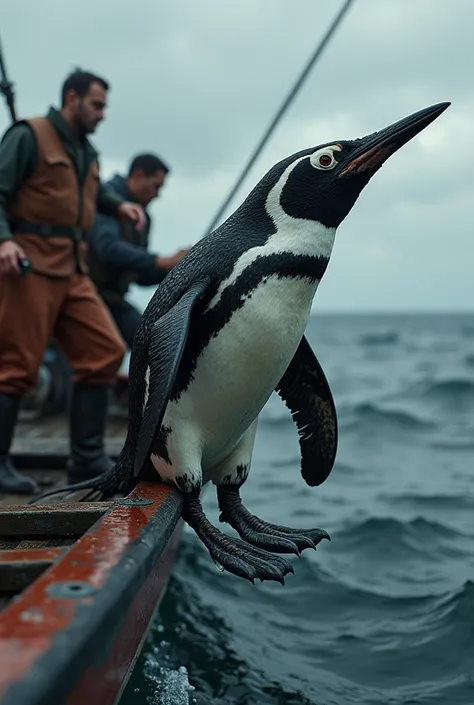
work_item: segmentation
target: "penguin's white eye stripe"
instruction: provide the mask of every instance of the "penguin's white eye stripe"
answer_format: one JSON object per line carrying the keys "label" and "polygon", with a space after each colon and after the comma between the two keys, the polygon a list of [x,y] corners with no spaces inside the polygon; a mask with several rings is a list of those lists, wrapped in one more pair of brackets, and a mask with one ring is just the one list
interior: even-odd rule
{"label": "penguin's white eye stripe", "polygon": [[324,148],[313,153],[310,157],[310,162],[313,167],[320,170],[327,170],[332,169],[336,166],[337,162],[334,157],[333,151],[341,151],[341,148],[338,144],[333,146]]}

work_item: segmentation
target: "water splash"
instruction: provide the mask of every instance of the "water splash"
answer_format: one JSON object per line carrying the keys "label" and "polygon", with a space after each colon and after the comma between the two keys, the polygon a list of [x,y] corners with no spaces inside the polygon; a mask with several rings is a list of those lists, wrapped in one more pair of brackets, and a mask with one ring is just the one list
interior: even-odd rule
{"label": "water splash", "polygon": [[[153,649],[152,653],[148,653],[145,659],[144,674],[148,682],[152,687],[153,693],[147,696],[146,701],[147,705],[193,705],[197,702],[195,698],[191,696],[195,689],[189,681],[187,668],[182,665],[175,669],[164,666],[160,664],[155,655],[156,649]],[[162,647],[159,652],[163,654]]]}

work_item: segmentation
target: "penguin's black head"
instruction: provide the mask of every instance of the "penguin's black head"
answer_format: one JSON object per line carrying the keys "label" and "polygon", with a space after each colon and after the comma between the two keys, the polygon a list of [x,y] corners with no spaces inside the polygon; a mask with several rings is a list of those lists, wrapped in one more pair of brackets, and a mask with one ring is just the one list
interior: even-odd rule
{"label": "penguin's black head", "polygon": [[433,121],[449,106],[449,101],[431,106],[409,116],[379,131],[357,140],[333,142],[298,153],[280,163],[279,167],[289,171],[282,188],[278,203],[286,214],[292,217],[317,221],[330,228],[337,228],[350,211],[362,190],[376,172],[388,158]]}

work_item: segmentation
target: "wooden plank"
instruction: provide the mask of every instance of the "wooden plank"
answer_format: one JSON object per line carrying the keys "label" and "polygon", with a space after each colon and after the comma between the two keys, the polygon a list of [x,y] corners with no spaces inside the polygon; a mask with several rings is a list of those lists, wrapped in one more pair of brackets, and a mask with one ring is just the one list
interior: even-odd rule
{"label": "wooden plank", "polygon": [[45,452],[40,454],[36,452],[29,451],[27,452],[17,452],[11,454],[12,461],[18,470],[40,470],[63,471],[64,476],[66,475],[65,471],[66,463],[68,458],[67,454],[55,452]]}
{"label": "wooden plank", "polygon": [[[16,461],[16,456],[13,460],[15,467],[37,482],[42,492],[60,488],[67,484],[67,475],[64,469],[57,469],[45,468],[42,466],[46,465],[37,454],[32,454],[24,457],[28,457],[28,466],[26,470],[20,466]],[[24,505],[31,498],[27,495],[17,495],[5,493],[0,493],[0,506],[9,505]],[[49,459],[53,459],[51,455]]]}
{"label": "wooden plank", "polygon": [[63,453],[41,453],[26,452],[22,453],[12,453],[11,457],[13,463],[18,470],[52,470],[56,472],[61,469],[65,475],[64,469],[66,468],[67,456]]}
{"label": "wooden plank", "polygon": [[25,499],[25,495],[16,495],[7,493],[3,494],[3,492],[0,496],[0,509],[7,507],[11,505],[21,505]]}
{"label": "wooden plank", "polygon": [[[40,453],[31,451],[27,452],[17,452],[11,454],[12,461],[15,467],[19,470],[25,471],[32,470],[37,471],[39,470],[52,472],[56,475],[59,470],[66,479],[65,469],[69,455],[59,452],[44,452]],[[110,457],[115,461],[119,455],[112,453]]]}
{"label": "wooden plank", "polygon": [[0,537],[5,538],[17,537],[50,536],[80,536],[88,530],[103,514],[111,506],[111,502],[68,503],[67,504],[0,506]]}
{"label": "wooden plank", "polygon": [[[20,418],[17,425],[14,439],[11,450],[13,456],[22,455],[26,453],[39,455],[56,454],[67,456],[69,452],[69,436],[68,419],[66,414],[52,414],[33,419]],[[112,455],[118,455],[123,447],[127,429],[127,419],[126,415],[122,418],[108,416],[105,439],[107,452]]]}
{"label": "wooden plank", "polygon": [[71,545],[77,538],[77,536],[73,536],[61,537],[54,536],[50,537],[46,537],[22,539],[21,537],[5,538],[0,538],[0,550],[12,550],[49,547],[47,548],[63,547]]}
{"label": "wooden plank", "polygon": [[34,548],[36,549],[10,550],[0,550],[0,594],[14,594],[23,590],[27,587],[58,559],[63,555],[66,549],[62,548]]}
{"label": "wooden plank", "polygon": [[18,564],[28,562],[48,561],[49,563],[53,562],[64,553],[65,549],[57,547],[51,547],[49,548],[35,548],[21,549],[17,548],[12,550],[0,550],[0,564]]}

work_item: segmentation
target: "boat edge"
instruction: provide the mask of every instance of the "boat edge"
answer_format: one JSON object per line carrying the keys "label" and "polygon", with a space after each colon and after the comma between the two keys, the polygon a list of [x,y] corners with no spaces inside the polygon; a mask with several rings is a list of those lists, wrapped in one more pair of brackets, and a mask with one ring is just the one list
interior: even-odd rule
{"label": "boat edge", "polygon": [[[166,486],[167,494],[135,538],[124,548],[118,562],[107,571],[106,578],[97,591],[95,596],[68,598],[74,602],[72,619],[66,627],[55,632],[49,647],[37,656],[20,678],[13,680],[0,695],[0,705],[48,705],[52,702],[61,703],[71,694],[86,669],[95,664],[105,648],[108,652],[113,648],[114,636],[120,631],[134,597],[164,551],[180,519],[182,503],[181,495],[174,488]],[[80,543],[93,540],[94,534],[119,510],[123,512],[125,506],[131,512],[143,503],[148,504],[155,502],[151,498],[154,488],[164,486],[157,483],[142,483],[126,498],[116,501],[67,552],[62,560],[47,570],[18,598],[0,613],[0,622],[9,616],[9,611],[17,611],[20,619],[19,605],[25,602],[25,609],[32,609],[26,604],[36,583],[51,584],[51,577],[65,558],[72,560]],[[96,645],[98,637],[103,645],[101,650]],[[3,641],[13,641],[13,635]],[[65,603],[64,596],[57,601]],[[3,662],[1,666],[7,669],[8,665]],[[23,621],[19,629],[26,627]]]}

